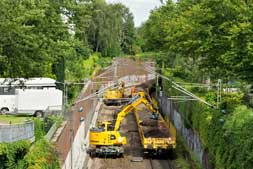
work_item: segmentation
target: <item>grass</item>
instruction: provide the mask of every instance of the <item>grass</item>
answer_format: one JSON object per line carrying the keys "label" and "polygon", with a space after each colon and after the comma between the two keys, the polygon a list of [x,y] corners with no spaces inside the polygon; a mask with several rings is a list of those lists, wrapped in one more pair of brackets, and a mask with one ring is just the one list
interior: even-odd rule
{"label": "grass", "polygon": [[175,161],[176,168],[179,169],[201,169],[201,166],[195,155],[188,147],[181,136],[178,135],[177,138],[177,146],[176,150],[177,158]]}
{"label": "grass", "polygon": [[190,169],[191,167],[188,161],[186,160],[182,157],[178,157],[175,162],[176,164],[176,168],[179,169]]}
{"label": "grass", "polygon": [[27,117],[20,116],[8,115],[0,115],[0,123],[7,124],[15,124],[22,123],[29,118]]}

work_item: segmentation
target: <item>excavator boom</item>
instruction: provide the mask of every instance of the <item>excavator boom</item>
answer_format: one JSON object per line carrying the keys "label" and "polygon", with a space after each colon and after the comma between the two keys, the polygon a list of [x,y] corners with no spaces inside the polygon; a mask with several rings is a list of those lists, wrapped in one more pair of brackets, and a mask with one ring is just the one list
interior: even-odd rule
{"label": "excavator boom", "polygon": [[121,123],[123,119],[124,119],[126,115],[130,113],[135,108],[139,105],[143,103],[144,104],[146,105],[148,109],[149,109],[153,112],[157,112],[145,97],[145,93],[144,92],[140,92],[135,96],[131,99],[131,101],[117,114],[116,123],[115,121],[114,131],[118,131]]}
{"label": "excavator boom", "polygon": [[147,99],[144,92],[140,92],[135,95],[127,105],[123,107],[123,108],[117,115],[115,123],[107,122],[101,122],[98,126],[91,129],[90,132],[89,142],[91,147],[88,152],[91,154],[102,155],[116,155],[118,156],[123,155],[123,149],[122,145],[126,144],[126,137],[120,135],[119,128],[121,123],[127,114],[128,115],[137,106],[141,104],[145,104],[148,109],[155,113],[158,112],[152,106]]}

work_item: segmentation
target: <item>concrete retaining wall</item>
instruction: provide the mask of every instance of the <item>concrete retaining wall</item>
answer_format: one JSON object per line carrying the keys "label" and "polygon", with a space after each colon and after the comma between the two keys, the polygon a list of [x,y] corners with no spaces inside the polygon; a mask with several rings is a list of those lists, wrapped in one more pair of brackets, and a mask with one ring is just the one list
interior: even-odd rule
{"label": "concrete retaining wall", "polygon": [[51,127],[50,129],[44,137],[44,138],[48,140],[48,141],[52,139],[54,134],[55,133],[57,129],[57,126],[56,121]]}
{"label": "concrete retaining wall", "polygon": [[98,114],[98,112],[102,103],[103,102],[99,102],[96,106],[95,110],[91,111],[87,117],[87,118],[82,121],[74,139],[72,146],[62,167],[62,169],[67,169],[71,168],[76,169],[82,169],[85,164],[84,164],[87,157],[86,149],[89,145],[89,130],[90,126],[95,126],[96,121]]}
{"label": "concrete retaining wall", "polygon": [[[83,147],[87,147],[88,141],[88,134],[90,126],[95,124],[98,111],[95,109],[100,106],[98,100],[93,98],[82,101],[75,104],[70,111],[65,114],[65,118],[67,122],[65,126],[60,135],[55,143],[55,146],[61,160],[63,169],[71,167],[76,169],[77,168],[82,168],[88,164],[84,161],[83,167],[81,164],[83,160],[78,161],[76,153],[80,153],[79,157],[84,159],[85,155],[84,156],[80,155],[84,152]],[[155,76],[146,72],[146,71],[141,68],[142,65],[134,60],[122,58],[117,60],[118,63],[126,63],[121,65],[117,65],[113,70],[117,70],[117,79],[121,79],[126,80],[125,84],[131,82],[139,83],[147,81],[154,78]],[[78,100],[82,99],[94,93],[102,87],[102,88],[109,85],[109,82],[115,81],[115,72],[107,69],[88,83],[84,88],[78,98]],[[80,119],[84,119],[84,124],[80,123]],[[81,107],[84,111],[80,112],[78,111]],[[80,142],[81,136],[84,141]],[[78,162],[78,165],[73,164]],[[149,66],[152,66],[151,62]],[[128,76],[132,74],[134,76]],[[71,153],[71,148],[72,150],[72,156]],[[84,127],[81,126],[84,125]]]}
{"label": "concrete retaining wall", "polygon": [[71,148],[68,154],[64,164],[62,167],[62,169],[79,168],[78,166],[80,166],[80,160],[84,159],[84,150],[82,146],[84,145],[84,125],[85,127],[84,123],[86,122],[82,122],[77,132],[76,136],[74,140]]}
{"label": "concrete retaining wall", "polygon": [[207,169],[211,169],[208,158],[208,153],[203,147],[201,144],[200,138],[198,133],[196,130],[189,128],[191,129],[187,129],[184,125],[184,121],[183,117],[180,112],[178,112],[174,103],[170,100],[168,100],[168,97],[162,92],[160,93],[159,104],[163,114],[172,121],[176,129],[178,134],[179,134],[183,137],[189,148],[193,151],[203,168]]}
{"label": "concrete retaining wall", "polygon": [[30,139],[28,140],[34,141],[34,123],[32,122],[26,122],[28,123],[20,124],[4,125],[0,125],[0,143],[3,142],[13,142],[21,140],[25,140]]}

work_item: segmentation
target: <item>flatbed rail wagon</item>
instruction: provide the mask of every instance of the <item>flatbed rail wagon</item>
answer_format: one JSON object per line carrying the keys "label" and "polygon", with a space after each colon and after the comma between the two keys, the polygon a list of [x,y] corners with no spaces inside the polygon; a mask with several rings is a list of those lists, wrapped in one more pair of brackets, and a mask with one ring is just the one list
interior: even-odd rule
{"label": "flatbed rail wagon", "polygon": [[141,141],[143,148],[143,153],[149,155],[160,155],[162,154],[169,155],[170,152],[173,152],[176,147],[176,130],[174,126],[173,126],[171,122],[166,122],[162,116],[160,115],[155,117],[153,112],[152,111],[148,109],[142,104],[135,109],[134,113],[136,120]]}

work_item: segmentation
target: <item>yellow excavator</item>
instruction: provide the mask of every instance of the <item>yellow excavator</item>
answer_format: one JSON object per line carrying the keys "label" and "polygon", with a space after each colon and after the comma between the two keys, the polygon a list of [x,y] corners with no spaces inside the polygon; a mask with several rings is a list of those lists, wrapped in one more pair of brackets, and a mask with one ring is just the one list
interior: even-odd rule
{"label": "yellow excavator", "polygon": [[112,87],[104,92],[103,98],[104,104],[109,105],[119,105],[124,102],[124,95],[125,85],[123,81],[119,81],[121,82],[116,82],[113,87]]}
{"label": "yellow excavator", "polygon": [[112,122],[106,121],[108,122],[99,122],[97,126],[90,129],[89,140],[90,147],[89,148],[87,152],[89,153],[91,157],[98,156],[123,156],[124,150],[122,146],[126,144],[127,143],[126,138],[126,137],[121,135],[119,130],[121,122],[122,122],[126,115],[127,115],[132,111],[133,111],[135,107],[142,103],[146,105],[154,114],[153,113],[152,118],[158,118],[158,114],[157,110],[153,108],[153,107],[147,99],[144,92],[139,92],[132,98],[128,104],[124,106],[122,110],[116,115],[116,120]]}

